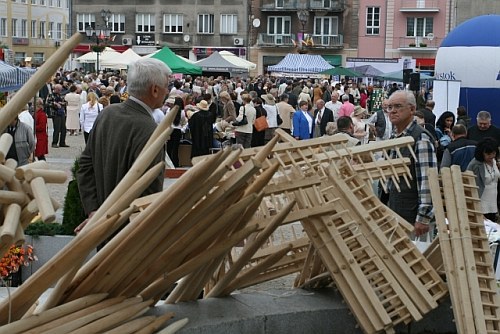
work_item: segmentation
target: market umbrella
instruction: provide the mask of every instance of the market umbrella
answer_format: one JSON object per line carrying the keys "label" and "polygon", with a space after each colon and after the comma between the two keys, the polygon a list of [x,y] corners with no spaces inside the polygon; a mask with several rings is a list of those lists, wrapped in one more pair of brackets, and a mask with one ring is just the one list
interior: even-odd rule
{"label": "market umbrella", "polygon": [[357,66],[348,68],[360,73],[364,77],[375,77],[380,75],[384,73],[371,65],[360,65],[362,66]]}
{"label": "market umbrella", "polygon": [[357,77],[363,77],[364,75],[351,69],[338,66],[321,72],[321,74],[336,76],[340,76]]}

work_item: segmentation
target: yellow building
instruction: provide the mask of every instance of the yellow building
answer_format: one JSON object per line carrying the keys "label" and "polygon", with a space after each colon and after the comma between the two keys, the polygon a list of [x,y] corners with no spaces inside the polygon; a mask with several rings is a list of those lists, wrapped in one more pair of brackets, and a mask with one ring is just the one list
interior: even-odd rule
{"label": "yellow building", "polygon": [[12,51],[6,53],[8,59],[6,60],[17,65],[28,65],[39,66],[49,57],[55,52],[56,48],[68,38],[70,34],[70,14],[71,0],[0,0],[0,41],[3,47],[6,47]]}

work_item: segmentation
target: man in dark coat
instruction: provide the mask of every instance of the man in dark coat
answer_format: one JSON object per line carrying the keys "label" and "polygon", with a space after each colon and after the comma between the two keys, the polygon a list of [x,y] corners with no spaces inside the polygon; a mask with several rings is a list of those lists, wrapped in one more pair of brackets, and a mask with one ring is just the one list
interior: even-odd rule
{"label": "man in dark coat", "polygon": [[[106,108],[106,111],[99,114],[90,133],[88,142],[80,158],[77,180],[81,199],[86,214],[90,216],[99,208],[130,169],[152,134],[156,128],[156,124],[152,116],[152,110],[161,107],[168,92],[169,77],[171,70],[161,61],[151,58],[144,58],[130,64],[128,74],[128,85],[129,98],[122,103],[110,105]],[[142,196],[162,191],[163,186],[163,174],[159,174],[144,192]],[[158,152],[151,166],[163,161],[165,152]],[[84,227],[84,223],[78,227],[76,231]]]}
{"label": "man in dark coat", "polygon": [[325,108],[325,104],[324,100],[320,99],[316,101],[316,107],[317,107],[314,111],[314,121],[316,126],[319,127],[319,132],[315,130],[314,134],[318,133],[318,136],[322,136],[326,134],[326,127],[328,122],[334,122],[334,118],[332,110]]}

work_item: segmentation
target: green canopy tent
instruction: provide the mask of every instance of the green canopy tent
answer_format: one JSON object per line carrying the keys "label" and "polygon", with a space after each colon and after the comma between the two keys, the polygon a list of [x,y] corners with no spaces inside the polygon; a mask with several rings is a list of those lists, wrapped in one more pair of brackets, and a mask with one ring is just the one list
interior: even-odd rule
{"label": "green canopy tent", "polygon": [[202,75],[202,68],[199,66],[185,61],[178,56],[166,46],[152,56],[152,58],[158,59],[162,61],[169,66],[173,73],[177,73],[195,75]]}
{"label": "green canopy tent", "polygon": [[338,66],[324,71],[319,74],[322,74],[335,76],[339,76],[358,77],[363,77],[364,75],[353,70],[348,68],[340,67],[342,66]]}

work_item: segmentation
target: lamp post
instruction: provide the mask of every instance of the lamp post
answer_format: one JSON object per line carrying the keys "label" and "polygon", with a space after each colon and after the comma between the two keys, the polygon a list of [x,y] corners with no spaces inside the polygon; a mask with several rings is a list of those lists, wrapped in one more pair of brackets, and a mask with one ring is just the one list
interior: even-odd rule
{"label": "lamp post", "polygon": [[101,16],[104,20],[105,24],[104,28],[99,28],[97,25],[95,30],[91,25],[87,25],[85,31],[86,36],[90,39],[95,38],[96,46],[92,46],[92,50],[96,52],[96,72],[99,72],[99,58],[100,54],[104,49],[105,45],[101,47],[101,41],[104,42],[110,38],[111,31],[108,27],[108,21],[111,16],[111,12],[108,10],[101,10]]}
{"label": "lamp post", "polygon": [[300,22],[302,26],[302,35],[301,48],[299,51],[299,53],[305,52],[305,26],[307,23],[309,15],[309,13],[307,10],[303,9],[299,10],[298,9],[297,15]]}

